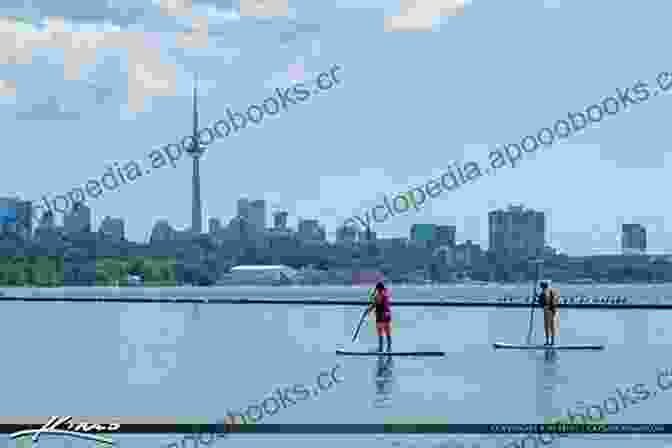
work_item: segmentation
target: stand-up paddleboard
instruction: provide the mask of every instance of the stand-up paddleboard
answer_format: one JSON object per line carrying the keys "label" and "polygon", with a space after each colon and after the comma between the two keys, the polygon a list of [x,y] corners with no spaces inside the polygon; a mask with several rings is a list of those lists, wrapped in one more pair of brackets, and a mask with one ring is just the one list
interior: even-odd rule
{"label": "stand-up paddleboard", "polygon": [[553,345],[517,344],[495,343],[493,345],[495,349],[519,349],[526,350],[524,349],[535,350],[604,350],[605,347],[602,345]]}
{"label": "stand-up paddleboard", "polygon": [[337,355],[354,356],[406,356],[429,357],[438,357],[445,356],[444,352],[437,351],[411,352],[378,352],[348,351],[337,349],[336,352]]}

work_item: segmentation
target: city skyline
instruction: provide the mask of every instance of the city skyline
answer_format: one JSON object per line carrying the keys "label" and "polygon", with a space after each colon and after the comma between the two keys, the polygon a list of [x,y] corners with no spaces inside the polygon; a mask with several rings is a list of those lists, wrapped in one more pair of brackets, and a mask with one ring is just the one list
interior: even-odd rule
{"label": "city skyline", "polygon": [[[244,219],[254,228],[263,231],[288,231],[300,240],[322,240],[330,243],[404,239],[408,241],[436,243],[437,247],[444,245],[455,247],[460,244],[475,245],[494,253],[508,253],[513,256],[518,256],[517,248],[522,241],[523,258],[535,257],[549,250],[571,256],[579,256],[553,246],[547,239],[547,218],[544,213],[527,207],[523,204],[510,204],[505,208],[490,210],[487,215],[488,227],[488,238],[484,243],[466,238],[459,238],[460,230],[457,226],[432,223],[414,223],[408,230],[407,234],[381,237],[375,232],[360,231],[356,225],[342,226],[332,232],[327,232],[323,223],[316,219],[296,218],[296,227],[288,224],[288,212],[284,210],[268,211],[266,200],[243,197],[236,201],[237,213],[228,220],[221,217],[209,217],[208,228],[201,234],[214,236],[223,231],[231,230],[237,219]],[[126,222],[123,218],[105,216],[98,228],[92,227],[93,215],[90,207],[82,203],[75,203],[73,210],[64,216],[61,225],[55,224],[66,233],[86,231],[113,234],[130,241],[125,234]],[[619,247],[602,253],[604,255],[632,254],[665,255],[664,252],[651,251],[647,245],[647,228],[639,223],[627,223],[620,226]],[[5,228],[2,224],[17,222],[17,218],[29,210],[27,202],[17,198],[13,199],[0,197],[0,235]],[[141,244],[150,243],[156,233],[163,234],[170,226],[170,231],[181,233],[186,237],[193,234],[192,228],[179,228],[165,219],[155,220],[147,240],[133,241]],[[41,226],[54,227],[53,217],[45,221],[43,216],[40,226],[31,228],[33,233]],[[11,210],[14,202],[24,209]],[[272,239],[272,234],[264,234]],[[335,238],[327,238],[334,233]]]}
{"label": "city skyline", "polygon": [[[62,57],[47,49],[30,64],[7,64],[3,81],[15,83],[16,95],[2,97],[8,146],[31,149],[11,152],[14,169],[5,169],[0,180],[0,195],[38,201],[44,194],[65,191],[100,173],[114,161],[130,160],[192,132],[192,124],[184,112],[191,104],[193,73],[199,72],[199,119],[206,124],[222,118],[226,105],[237,111],[302,77],[308,78],[337,62],[344,67],[343,86],[304,105],[291,107],[281,119],[271,119],[230,139],[208,147],[207,163],[201,164],[203,221],[216,216],[224,222],[235,215],[235,201],[244,194],[288,210],[293,227],[296,218],[318,219],[332,240],[341,220],[377,204],[383,194],[405,191],[443,173],[454,160],[475,160],[499,144],[516,141],[570,111],[578,111],[638,79],[647,79],[666,68],[657,56],[665,49],[654,33],[667,5],[654,17],[642,15],[636,39],[620,34],[594,48],[584,48],[578,36],[566,35],[563,25],[569,16],[581,27],[605,15],[600,6],[568,3],[559,9],[536,5],[477,3],[461,16],[442,18],[438,26],[448,42],[464,26],[474,29],[473,40],[455,48],[448,62],[439,58],[446,46],[441,38],[418,44],[423,34],[382,33],[382,22],[364,12],[359,3],[349,0],[335,8],[313,8],[306,0],[293,3],[293,15],[273,28],[225,8],[211,8],[203,2],[194,1],[195,14],[209,17],[209,44],[199,49],[176,47],[174,37],[184,26],[152,5],[145,8],[146,26],[162,30],[154,42],[166,71],[146,69],[156,75],[155,96],[146,98],[145,112],[133,111],[126,94],[127,76],[118,74],[118,64],[99,58],[97,65],[84,66],[79,78],[63,73]],[[653,202],[652,193],[668,186],[666,138],[662,124],[670,97],[663,96],[588,128],[552,149],[541,150],[518,167],[434,200],[422,209],[373,228],[379,238],[406,236],[412,224],[426,222],[457,226],[459,241],[471,240],[487,247],[487,212],[518,202],[547,214],[549,244],[571,254],[618,253],[621,229],[623,223],[640,223],[647,228],[648,252],[672,252],[672,233],[664,227],[672,213]],[[191,227],[191,164],[185,156],[175,169],[168,169],[91,203],[95,229],[105,216],[124,217],[129,240],[146,241],[155,222],[163,218],[179,229]],[[528,34],[538,32],[559,45],[573,47],[573,65],[557,61],[552,70],[528,62],[529,55],[542,54],[545,47]],[[498,21],[502,14],[529,17],[529,30],[511,29]],[[338,38],[341,20],[347,20],[354,39],[368,43],[360,49],[345,44]],[[633,10],[616,4],[609,14],[615,20],[631,19]],[[100,105],[89,84],[113,90]],[[617,48],[636,54],[634,63],[622,66]],[[36,106],[54,95],[60,108],[50,111]],[[78,29],[80,20],[65,16],[65,30]],[[166,93],[161,80],[173,76],[174,92]],[[502,37],[494,41],[478,31],[484,26]],[[23,10],[6,8],[6,16],[24,16]],[[313,23],[322,25],[304,33],[298,25]],[[118,23],[111,11],[101,9],[100,16]],[[286,28],[295,29],[296,39],[286,43]],[[113,56],[136,63],[116,49],[108,49]],[[65,120],[64,113],[80,112],[80,120]],[[258,31],[265,35],[266,47],[255,44]],[[423,83],[410,83],[421,66]],[[34,109],[31,120],[16,114]],[[484,74],[496,72],[496,79],[486,79]],[[395,14],[392,7],[380,11]],[[503,70],[515,66],[526,70]]]}

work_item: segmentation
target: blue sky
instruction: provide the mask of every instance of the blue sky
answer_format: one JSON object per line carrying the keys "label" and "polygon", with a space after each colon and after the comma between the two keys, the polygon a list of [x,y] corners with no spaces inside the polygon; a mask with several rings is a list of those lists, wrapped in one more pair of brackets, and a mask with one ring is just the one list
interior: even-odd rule
{"label": "blue sky", "polygon": [[[65,192],[103,174],[110,164],[143,159],[152,150],[177,141],[190,132],[192,75],[198,71],[202,125],[226,118],[226,107],[240,111],[273,95],[275,87],[291,87],[290,66],[303,66],[307,80],[339,64],[340,85],[208,147],[201,169],[205,217],[232,218],[238,197],[265,198],[272,209],[288,209],[293,227],[298,217],[321,219],[331,236],[338,224],[389,197],[440,176],[454,160],[486,162],[492,148],[516,141],[640,81],[654,85],[657,74],[672,67],[665,55],[670,3],[656,1],[622,2],[563,0],[502,1],[471,0],[460,14],[434,15],[429,25],[390,30],[389,23],[399,24],[400,6],[394,2],[347,0],[269,2],[275,10],[251,14],[236,1],[173,1],[105,0],[12,0],[3,2],[0,15],[22,18],[22,24],[6,19],[0,28],[8,37],[0,61],[0,109],[5,131],[0,196],[18,195],[31,201]],[[526,156],[516,169],[505,169],[427,202],[422,211],[402,214],[374,227],[380,236],[407,236],[412,223],[456,224],[458,240],[473,239],[487,247],[487,211],[517,202],[547,212],[548,242],[573,255],[618,252],[621,222],[639,222],[647,226],[650,252],[672,251],[672,235],[665,226],[672,214],[663,201],[670,184],[666,119],[672,106],[672,95],[663,94],[609,117],[560,143]],[[190,225],[191,162],[183,157],[176,168],[166,167],[90,202],[96,228],[105,215],[125,217],[128,238],[145,242],[156,219],[166,219],[180,229]],[[35,48],[28,63],[25,55],[30,44]],[[35,27],[25,32],[25,20]]]}

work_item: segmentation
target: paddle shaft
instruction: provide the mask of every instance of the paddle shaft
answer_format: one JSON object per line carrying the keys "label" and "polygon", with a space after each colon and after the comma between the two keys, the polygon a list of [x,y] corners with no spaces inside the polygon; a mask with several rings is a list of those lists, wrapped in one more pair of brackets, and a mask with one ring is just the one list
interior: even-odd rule
{"label": "paddle shaft", "polygon": [[360,331],[362,325],[366,317],[369,312],[369,306],[367,303],[367,307],[362,315],[358,325],[352,339],[352,342],[355,342]]}
{"label": "paddle shaft", "polygon": [[532,297],[530,311],[530,316],[528,332],[527,339],[527,345],[531,344],[531,341],[533,329],[534,306],[536,299],[536,286],[538,281],[539,273],[539,267],[538,263],[535,263],[535,278],[532,290]]}

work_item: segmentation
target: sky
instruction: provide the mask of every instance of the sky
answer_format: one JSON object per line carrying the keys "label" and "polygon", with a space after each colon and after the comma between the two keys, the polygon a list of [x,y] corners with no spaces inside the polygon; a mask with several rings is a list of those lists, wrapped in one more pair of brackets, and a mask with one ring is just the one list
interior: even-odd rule
{"label": "sky", "polygon": [[[389,198],[440,177],[455,163],[461,166],[472,160],[486,167],[490,153],[586,108],[643,81],[654,91],[658,74],[672,68],[666,58],[666,34],[672,3],[659,1],[623,2],[564,0],[469,0],[367,1],[355,0],[192,0],[4,0],[0,9],[0,103],[6,148],[0,178],[0,195],[36,201],[64,193],[132,160],[147,160],[148,155],[191,134],[193,78],[197,72],[202,127],[227,118],[227,109],[241,112],[284,89],[309,81],[338,65],[338,84],[207,146],[201,165],[204,229],[210,216],[227,223],[236,213],[236,200],[242,197],[268,200],[269,211],[288,210],[292,227],[299,218],[321,220],[332,240],[337,226]],[[649,253],[671,252],[672,234],[668,228],[672,212],[663,199],[670,185],[666,119],[672,106],[671,94],[664,92],[638,104],[632,104],[552,145],[524,155],[515,167],[504,167],[425,202],[424,206],[373,225],[379,237],[407,237],[412,223],[456,224],[458,241],[470,239],[488,247],[487,212],[517,203],[547,213],[547,243],[573,256],[620,252],[620,224],[637,221],[647,227]],[[156,220],[165,218],[177,229],[189,228],[191,217],[191,160],[184,158],[86,202],[92,209],[95,229],[106,215],[125,218],[127,239],[146,242]]]}

